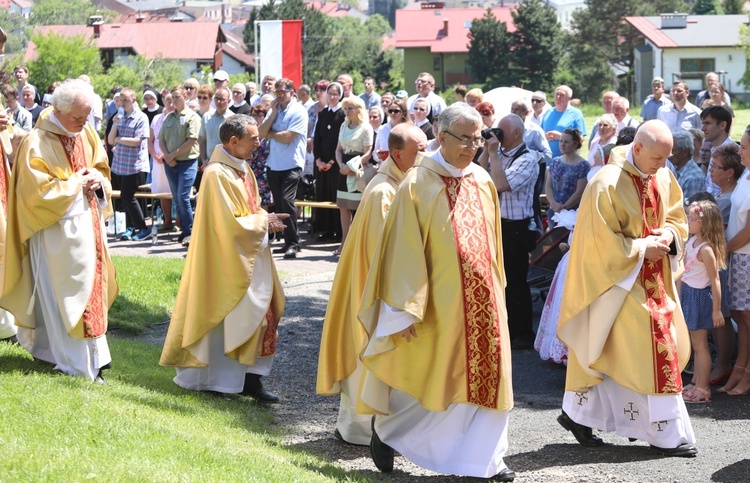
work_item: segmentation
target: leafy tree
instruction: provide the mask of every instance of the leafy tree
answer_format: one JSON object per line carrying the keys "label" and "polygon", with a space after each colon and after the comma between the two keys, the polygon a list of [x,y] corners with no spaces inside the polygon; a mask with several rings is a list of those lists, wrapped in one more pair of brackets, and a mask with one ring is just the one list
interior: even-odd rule
{"label": "leafy tree", "polygon": [[723,9],[725,13],[729,15],[738,14],[742,14],[744,6],[744,0],[723,0]]}
{"label": "leafy tree", "polygon": [[111,21],[117,13],[112,11],[98,8],[89,1],[83,0],[36,0],[33,6],[31,15],[29,20],[32,25],[74,25],[87,24],[91,15],[99,15],[103,16],[105,21]]}
{"label": "leafy tree", "polygon": [[721,5],[715,0],[696,0],[693,6],[692,13],[696,15],[718,15],[723,14],[723,9]]}
{"label": "leafy tree", "polygon": [[483,84],[488,88],[505,85],[510,78],[509,67],[511,54],[510,49],[512,38],[508,32],[505,22],[499,22],[489,7],[482,18],[473,21],[468,36],[470,40],[469,45],[468,60],[474,82]]}
{"label": "leafy tree", "polygon": [[99,49],[82,36],[68,37],[50,32],[48,36],[37,32],[31,39],[36,46],[37,58],[28,64],[30,78],[36,86],[43,90],[52,83],[85,74],[93,77],[102,71]]}
{"label": "leafy tree", "polygon": [[516,70],[519,83],[524,85],[526,89],[548,91],[553,89],[555,69],[563,52],[563,32],[553,9],[537,0],[522,0],[511,13],[516,29],[513,34],[514,44],[512,59]]}
{"label": "leafy tree", "polygon": [[[558,71],[554,80],[554,85],[568,85],[573,91],[574,97],[579,98],[586,102],[599,102],[602,92],[613,88],[613,74],[606,59],[599,56],[592,46],[576,42],[572,42],[569,34],[564,34],[564,43],[567,47],[567,52],[562,56]],[[549,89],[544,92],[551,93],[553,89]]]}
{"label": "leafy tree", "polygon": [[169,88],[184,81],[184,73],[178,62],[173,60],[166,60],[159,57],[150,60],[141,54],[134,56],[129,56],[125,58],[118,58],[108,71],[92,77],[92,82],[98,94],[103,98],[108,97],[111,88],[117,85],[133,88],[139,94],[143,82],[151,82],[157,88]]}
{"label": "leafy tree", "polygon": [[624,93],[631,92],[634,69],[634,48],[643,42],[642,35],[625,21],[626,16],[641,16],[656,15],[663,12],[673,12],[684,9],[684,4],[679,0],[648,0],[641,2],[635,2],[619,0],[585,0],[586,7],[573,11],[571,24],[574,35],[572,40],[578,44],[590,46],[592,56],[586,61],[595,62],[618,60],[627,68],[628,73],[624,81]]}
{"label": "leafy tree", "polygon": [[8,38],[5,47],[5,54],[11,54],[25,50],[30,38],[29,30],[24,24],[23,18],[19,15],[11,15],[6,9],[0,9],[0,24],[6,33]]}

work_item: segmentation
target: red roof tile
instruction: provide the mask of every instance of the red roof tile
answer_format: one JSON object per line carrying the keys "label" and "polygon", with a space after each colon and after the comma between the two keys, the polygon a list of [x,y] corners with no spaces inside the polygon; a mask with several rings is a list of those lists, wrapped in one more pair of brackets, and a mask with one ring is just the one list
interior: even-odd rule
{"label": "red roof tile", "polygon": [[[420,9],[400,9],[396,11],[396,48],[408,48],[429,47],[433,53],[467,52],[469,40],[468,35],[471,21],[482,17],[487,9],[477,8],[446,8],[438,10]],[[498,20],[505,23],[509,32],[516,31],[511,15],[511,8],[493,8],[492,11]],[[446,36],[443,30],[447,20],[448,31]]]}
{"label": "red roof tile", "polygon": [[626,21],[632,25],[637,30],[654,44],[658,48],[678,47],[678,45],[665,33],[645,17],[626,17]]}
{"label": "red roof tile", "polygon": [[[149,58],[153,58],[160,54],[164,59],[185,60],[202,59],[209,60],[213,59],[219,34],[219,23],[189,23],[171,22],[169,23],[141,23],[107,24],[101,25],[101,35],[93,42],[101,49],[131,48],[138,54],[142,54]],[[93,37],[93,27],[82,25],[37,26],[35,30],[46,34],[50,31],[67,36],[83,35],[87,38]],[[26,54],[27,60],[36,56],[32,42]]]}
{"label": "red roof tile", "polygon": [[339,18],[343,18],[348,14],[351,7],[347,4],[343,4],[339,5],[336,1],[314,1],[307,3],[307,8],[314,8],[330,16]]}

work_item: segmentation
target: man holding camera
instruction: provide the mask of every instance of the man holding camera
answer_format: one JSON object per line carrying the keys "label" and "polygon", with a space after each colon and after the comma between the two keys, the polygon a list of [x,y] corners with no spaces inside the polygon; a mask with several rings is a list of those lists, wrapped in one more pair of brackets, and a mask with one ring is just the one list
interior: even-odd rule
{"label": "man holding camera", "polygon": [[487,136],[486,131],[482,133],[486,140],[484,150],[478,161],[490,173],[500,198],[501,208],[502,241],[504,266],[507,283],[505,297],[512,348],[523,350],[533,348],[534,336],[532,325],[532,305],[530,289],[526,280],[529,263],[529,252],[535,247],[536,230],[529,227],[534,216],[533,205],[534,186],[539,172],[538,154],[528,149],[523,140],[525,129],[523,120],[515,114],[510,114],[501,119],[499,126],[500,131]]}

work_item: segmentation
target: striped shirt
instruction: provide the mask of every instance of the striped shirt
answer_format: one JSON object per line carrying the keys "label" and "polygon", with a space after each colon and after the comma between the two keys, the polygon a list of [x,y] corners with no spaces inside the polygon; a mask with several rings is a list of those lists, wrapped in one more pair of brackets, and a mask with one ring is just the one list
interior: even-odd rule
{"label": "striped shirt", "polygon": [[149,171],[149,158],[147,144],[149,133],[149,123],[146,114],[134,108],[130,114],[125,114],[122,120],[117,127],[117,137],[134,138],[140,138],[141,142],[138,146],[127,146],[118,143],[113,149],[112,173],[119,175],[130,175]]}
{"label": "striped shirt", "polygon": [[526,144],[522,144],[513,149],[499,152],[500,161],[505,172],[506,178],[510,186],[511,190],[499,194],[501,205],[501,218],[509,220],[520,220],[534,217],[533,202],[534,187],[539,173],[538,156],[536,152],[531,151],[521,155],[513,161],[514,154],[526,148]]}

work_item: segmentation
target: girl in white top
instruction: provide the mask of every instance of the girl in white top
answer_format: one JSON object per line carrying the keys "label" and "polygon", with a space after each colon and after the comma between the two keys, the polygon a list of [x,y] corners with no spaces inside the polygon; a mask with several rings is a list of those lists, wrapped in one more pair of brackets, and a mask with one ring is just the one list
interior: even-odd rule
{"label": "girl in white top", "polygon": [[690,334],[694,357],[694,367],[693,382],[683,389],[683,399],[689,403],[709,402],[711,398],[709,383],[711,367],[711,358],[708,342],[708,330],[724,326],[724,319],[721,309],[721,289],[718,270],[725,267],[725,239],[723,222],[720,210],[715,203],[708,201],[699,201],[691,204],[688,209],[688,227],[691,237],[686,244],[685,253],[685,272],[678,283],[682,308]]}

